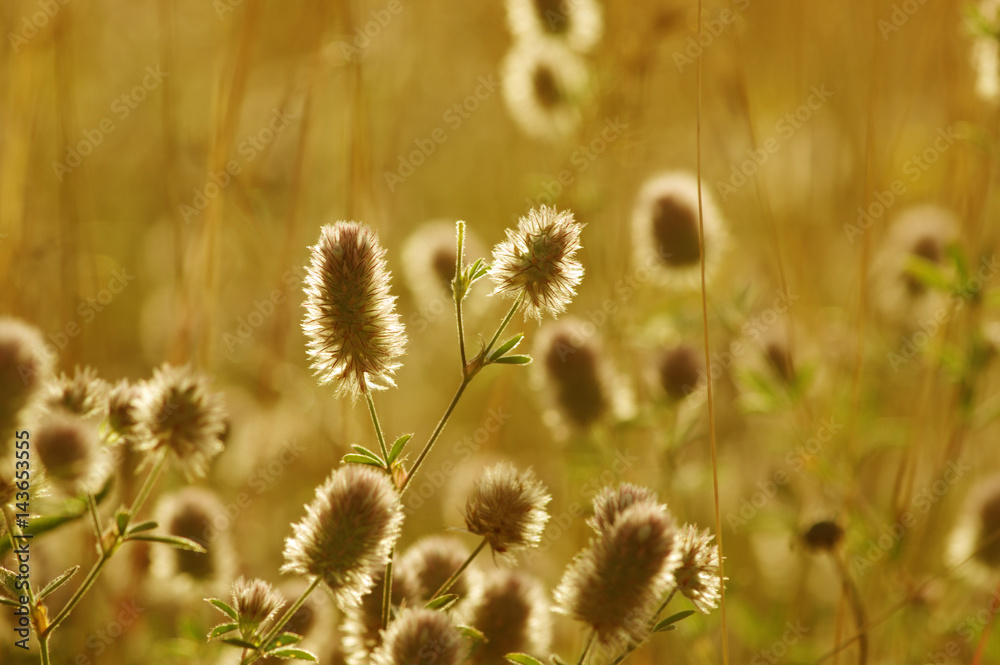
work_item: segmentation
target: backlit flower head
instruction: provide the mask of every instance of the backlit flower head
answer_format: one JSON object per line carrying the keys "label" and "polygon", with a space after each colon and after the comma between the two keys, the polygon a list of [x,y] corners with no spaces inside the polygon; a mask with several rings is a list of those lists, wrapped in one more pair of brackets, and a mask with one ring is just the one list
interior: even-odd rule
{"label": "backlit flower head", "polygon": [[[414,599],[425,602],[431,599],[433,595],[466,560],[469,555],[469,550],[459,538],[436,535],[422,538],[407,549],[396,565],[402,571],[406,574],[412,585]],[[448,592],[465,599],[479,586],[480,574],[476,568],[470,567],[453,583]]]}
{"label": "backlit flower head", "polygon": [[581,123],[580,108],[588,93],[588,72],[585,64],[579,55],[558,41],[550,39],[519,40],[511,49],[502,64],[502,91],[507,108],[513,120],[524,133],[532,138],[550,142],[557,142],[571,135]]}
{"label": "backlit flower head", "polygon": [[629,639],[641,642],[648,630],[648,623],[658,604],[673,583],[673,573],[679,563],[674,519],[662,504],[636,503],[623,511],[609,530],[593,539],[590,545],[571,562],[555,592],[557,610],[592,627],[603,644],[624,643]]}
{"label": "backlit flower head", "polygon": [[706,613],[717,607],[721,595],[720,564],[717,545],[713,544],[714,535],[707,529],[700,533],[695,525],[687,524],[678,531],[675,546],[680,556],[680,564],[674,571],[674,577],[678,589],[682,594],[693,602],[699,611]]}
{"label": "backlit flower head", "polygon": [[520,473],[511,463],[502,462],[486,470],[483,476],[477,481],[473,495],[467,500],[465,512],[466,527],[471,532],[487,539],[493,551],[500,554],[535,546],[539,543],[549,516],[545,508],[551,499],[541,482],[537,479],[531,469]]}
{"label": "backlit flower head", "polygon": [[38,330],[18,319],[0,316],[0,439],[7,437],[8,433],[16,426],[19,416],[38,394],[51,376],[53,359],[47,351],[42,337]]}
{"label": "backlit flower head", "polygon": [[45,408],[50,411],[61,410],[84,417],[90,417],[103,414],[107,404],[108,384],[100,378],[94,368],[76,366],[72,378],[63,373],[46,385],[43,403]]}
{"label": "backlit flower head", "polygon": [[[345,609],[340,631],[344,656],[348,665],[367,665],[370,661],[371,655],[381,642],[384,635],[382,631],[382,607],[384,590],[385,568],[379,568],[372,571],[374,583],[370,591],[363,596],[359,604]],[[392,611],[396,612],[408,604],[413,605],[417,595],[412,575],[399,562],[393,565],[393,582],[391,592]]]}
{"label": "backlit flower head", "polygon": [[389,293],[390,276],[386,266],[385,251],[374,232],[363,223],[342,221],[322,227],[319,240],[313,248],[305,282],[306,312],[303,328],[308,340],[308,354],[321,384],[336,383],[336,395],[349,395],[353,398],[394,384],[392,374],[400,366],[395,360],[404,353],[406,339],[403,326],[395,309],[395,297]]}
{"label": "backlit flower head", "polygon": [[560,39],[577,52],[586,52],[593,48],[600,39],[603,31],[603,22],[599,4],[594,0],[506,0],[509,29],[518,40]]}
{"label": "backlit flower head", "polygon": [[[633,235],[636,268],[644,267],[653,271],[661,285],[680,291],[699,290],[701,282],[701,267],[699,233],[698,180],[693,174],[678,171],[663,173],[648,180],[641,189],[633,214]],[[727,236],[721,216],[707,187],[702,190],[702,215],[704,223],[706,283],[711,283],[727,247]]]}
{"label": "backlit flower head", "polygon": [[474,665],[506,665],[505,655],[513,652],[530,654],[543,660],[550,647],[552,632],[549,602],[540,582],[532,576],[520,571],[502,568],[492,572],[486,577],[480,597],[466,614],[465,621],[482,632],[486,638],[486,643],[474,643],[468,662]]}
{"label": "backlit flower head", "polygon": [[187,478],[198,478],[206,475],[210,463],[223,449],[222,437],[226,430],[226,414],[220,395],[210,390],[208,377],[188,367],[176,367],[165,365],[156,370],[138,400],[136,417],[140,428],[138,450],[148,452],[165,449],[175,458]]}
{"label": "backlit flower head", "polygon": [[142,389],[140,385],[131,383],[123,379],[113,386],[109,391],[107,404],[108,412],[107,418],[108,424],[116,439],[127,442],[137,442],[141,429],[138,417],[138,405]]}
{"label": "backlit flower head", "polygon": [[540,320],[543,314],[556,316],[565,310],[583,277],[583,267],[575,256],[580,247],[579,237],[583,226],[574,220],[572,213],[543,205],[530,211],[519,220],[517,229],[507,229],[506,240],[495,247],[490,275],[496,286],[493,294],[513,299],[523,295],[522,308],[526,318],[531,317]]}
{"label": "backlit flower head", "polygon": [[347,465],[334,471],[316,491],[315,499],[307,507],[307,516],[293,527],[294,535],[285,541],[283,571],[309,576],[319,576],[332,591],[342,609],[357,604],[374,585],[374,571],[385,566],[400,531],[403,517],[399,496],[386,474],[360,465]]}
{"label": "backlit flower head", "polygon": [[606,533],[612,529],[623,511],[635,504],[644,504],[655,505],[659,502],[656,493],[647,488],[628,483],[623,483],[614,488],[610,487],[603,488],[593,499],[594,514],[587,522],[599,535]]}
{"label": "backlit flower head", "polygon": [[32,446],[46,471],[47,478],[67,493],[73,495],[80,493],[98,491],[107,473],[97,473],[102,467],[102,452],[94,424],[75,414],[57,411],[48,415],[35,430],[31,439]]}
{"label": "backlit flower head", "polygon": [[462,655],[462,644],[460,635],[448,613],[424,609],[406,609],[390,624],[382,642],[374,652],[371,662],[375,665],[458,665]]}
{"label": "backlit flower head", "polygon": [[266,631],[269,622],[284,605],[285,601],[281,594],[267,582],[261,579],[248,579],[241,576],[234,583],[232,589],[232,607],[237,610],[239,629],[242,635],[247,636],[254,634],[262,625]]}

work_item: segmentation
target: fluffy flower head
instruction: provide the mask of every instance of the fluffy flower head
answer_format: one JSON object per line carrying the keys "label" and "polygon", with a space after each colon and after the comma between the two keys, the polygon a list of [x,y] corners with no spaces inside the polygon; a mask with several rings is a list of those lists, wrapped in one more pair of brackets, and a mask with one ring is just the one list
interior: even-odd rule
{"label": "fluffy flower head", "polygon": [[494,552],[503,553],[535,546],[539,543],[549,516],[545,508],[551,499],[541,482],[537,479],[531,469],[521,473],[510,463],[500,463],[486,470],[485,474],[476,484],[473,495],[467,501],[465,513],[466,525],[469,531],[486,538]]}

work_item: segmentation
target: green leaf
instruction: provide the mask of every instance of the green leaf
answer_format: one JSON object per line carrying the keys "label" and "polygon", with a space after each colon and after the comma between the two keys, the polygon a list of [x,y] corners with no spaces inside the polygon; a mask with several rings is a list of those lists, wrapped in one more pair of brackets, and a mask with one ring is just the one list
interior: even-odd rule
{"label": "green leaf", "polygon": [[455,603],[460,597],[456,594],[445,594],[445,595],[435,598],[425,604],[425,609],[438,610],[442,610],[446,609]]}
{"label": "green leaf", "polygon": [[288,646],[296,643],[302,640],[303,636],[290,632],[283,632],[274,638],[267,646],[266,651]]}
{"label": "green leaf", "polygon": [[38,594],[37,600],[42,600],[53,592],[74,576],[81,566],[77,565],[65,571],[59,576],[48,583]]}
{"label": "green leaf", "polygon": [[238,615],[237,611],[225,602],[216,598],[204,599],[211,604],[224,614],[234,621],[238,621]]}
{"label": "green leaf", "polygon": [[222,640],[224,643],[239,647],[246,649],[257,650],[257,646],[251,643],[240,638],[226,638]]}
{"label": "green leaf", "polygon": [[555,665],[567,665],[565,661],[557,655],[554,654],[550,656],[551,662]]}
{"label": "green leaf", "polygon": [[908,259],[905,268],[906,272],[924,284],[933,288],[944,290],[949,290],[951,286],[940,266],[936,263],[922,257],[911,255]]}
{"label": "green leaf", "polygon": [[20,603],[10,599],[2,597],[0,597],[0,605],[5,605],[13,607],[21,607]]}
{"label": "green leaf", "polygon": [[209,641],[217,638],[225,634],[233,631],[237,629],[238,625],[237,623],[224,623],[216,626],[212,629],[207,638]]}
{"label": "green leaf", "polygon": [[524,336],[521,332],[507,340],[490,355],[489,359],[492,363],[496,361],[518,345]]}
{"label": "green leaf", "polygon": [[159,523],[154,520],[148,520],[136,524],[129,527],[127,531],[126,538],[132,534],[139,533],[157,528]]}
{"label": "green leaf", "polygon": [[514,652],[516,653],[509,653],[505,655],[506,660],[517,665],[544,665],[539,660],[527,654]]}
{"label": "green leaf", "polygon": [[673,624],[696,613],[692,610],[683,610],[685,611],[678,612],[662,620],[653,628],[653,632],[663,632],[677,628]]}
{"label": "green leaf", "polygon": [[479,630],[474,627],[468,625],[460,624],[457,627],[461,634],[474,642],[480,643],[484,643],[488,641],[485,635]]}
{"label": "green leaf", "polygon": [[126,509],[120,509],[116,514],[115,519],[119,534],[125,534],[131,517],[129,513]]}
{"label": "green leaf", "polygon": [[364,455],[354,454],[345,454],[342,460],[343,463],[355,463],[376,466],[381,468],[383,464],[381,461],[373,459]]}
{"label": "green leaf", "polygon": [[391,465],[398,457],[401,453],[405,445],[412,436],[412,434],[404,434],[399,437],[396,440],[393,444],[389,453],[388,463]]}
{"label": "green leaf", "polygon": [[190,539],[178,536],[159,534],[154,534],[140,533],[142,534],[132,535],[127,539],[133,540],[153,542],[165,544],[169,545],[178,549],[200,553],[207,553],[207,550],[200,544]]}
{"label": "green leaf", "polygon": [[358,445],[352,445],[351,447],[358,453],[364,456],[370,457],[372,459],[376,461],[381,465],[382,461],[378,455],[372,451],[362,446]]}
{"label": "green leaf", "polygon": [[509,356],[505,356],[492,361],[498,364],[527,365],[532,362],[532,358],[527,355],[513,355]]}
{"label": "green leaf", "polygon": [[301,660],[311,662],[318,662],[317,656],[311,652],[303,649],[295,648],[283,648],[268,652],[268,656],[276,657],[282,659],[288,659]]}
{"label": "green leaf", "polygon": [[13,600],[18,600],[21,593],[16,587],[17,581],[17,577],[15,573],[1,566],[0,567],[0,596],[5,596]]}

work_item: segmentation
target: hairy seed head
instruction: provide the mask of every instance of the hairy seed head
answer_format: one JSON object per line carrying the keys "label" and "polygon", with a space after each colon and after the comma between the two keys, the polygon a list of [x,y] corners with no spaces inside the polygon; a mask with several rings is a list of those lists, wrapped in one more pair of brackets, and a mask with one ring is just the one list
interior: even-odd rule
{"label": "hairy seed head", "polygon": [[95,427],[79,415],[66,412],[55,412],[49,415],[33,434],[31,442],[49,478],[70,494],[81,492],[96,492],[99,488],[98,479],[91,476],[99,461],[100,447]]}
{"label": "hairy seed head", "polygon": [[[373,652],[382,641],[382,607],[384,591],[385,568],[372,571],[374,582],[371,591],[364,595],[358,605],[346,608],[341,628],[342,645],[347,665],[367,665]],[[391,592],[391,603],[394,613],[408,603],[412,604],[416,599],[415,584],[410,574],[398,563],[393,565],[393,582]]]}
{"label": "hairy seed head", "polygon": [[108,424],[115,436],[119,439],[126,442],[136,442],[141,430],[139,426],[138,405],[142,390],[140,385],[132,384],[123,379],[113,386],[108,393]]}
{"label": "hairy seed head", "polygon": [[404,353],[406,339],[403,326],[395,309],[395,297],[389,293],[390,275],[386,267],[385,252],[374,232],[364,224],[343,221],[322,227],[319,241],[312,248],[311,261],[305,282],[306,312],[303,324],[313,369],[322,384],[335,383],[337,395],[349,395],[353,398],[393,385],[392,373],[400,366],[395,360]]}
{"label": "hairy seed head", "polygon": [[193,540],[208,551],[202,553],[170,547],[157,547],[152,550],[154,572],[169,585],[183,584],[213,587],[228,582],[231,578],[234,557],[230,533],[213,528],[217,518],[226,514],[226,509],[212,491],[202,487],[188,486],[175,493],[162,498],[157,505],[156,519],[164,533]]}
{"label": "hairy seed head", "polygon": [[617,488],[605,487],[593,498],[594,515],[588,519],[588,523],[599,535],[606,533],[612,529],[622,512],[633,505],[638,504],[656,505],[658,501],[656,493],[647,488],[628,483],[622,483]]}
{"label": "hairy seed head", "polygon": [[673,573],[679,562],[675,541],[677,528],[666,507],[659,504],[637,503],[622,511],[611,529],[595,538],[587,549],[577,555],[566,571],[555,593],[557,610],[592,627],[603,644],[615,643],[629,639],[640,641],[645,635],[652,613],[673,581]]}
{"label": "hairy seed head", "polygon": [[474,665],[506,665],[505,655],[513,652],[533,654],[537,657],[544,657],[550,647],[551,637],[551,621],[549,604],[541,584],[534,577],[519,571],[507,569],[499,569],[486,576],[481,596],[468,613],[468,623],[482,632],[488,641],[475,644],[468,662]]}
{"label": "hairy seed head", "polygon": [[387,630],[383,641],[375,651],[371,661],[375,665],[457,665],[461,657],[461,640],[460,635],[448,613],[424,609],[407,609],[400,613]]}
{"label": "hairy seed head", "polygon": [[165,365],[156,370],[141,395],[136,408],[140,429],[138,450],[148,452],[166,449],[178,462],[186,477],[190,479],[203,477],[207,473],[210,461],[223,451],[222,437],[226,430],[226,414],[220,395],[209,390],[209,378],[187,367],[176,367]]}
{"label": "hairy seed head", "polygon": [[667,395],[673,400],[681,400],[695,390],[702,379],[704,364],[703,359],[693,347],[686,345],[680,345],[663,353],[660,359],[659,367],[660,383]]}
{"label": "hairy seed head", "polygon": [[50,380],[52,372],[52,359],[38,330],[18,319],[0,316],[0,437],[5,438],[10,430],[14,429],[20,414],[32,401],[40,391],[43,385]]}
{"label": "hairy seed head", "polygon": [[551,394],[552,400],[566,421],[577,427],[585,428],[601,420],[612,408],[612,397],[608,379],[608,373],[599,343],[595,340],[582,335],[583,323],[572,319],[548,325],[538,339],[538,351],[535,356],[540,358],[544,382]]}
{"label": "hairy seed head", "polygon": [[590,51],[601,38],[603,31],[603,21],[599,4],[594,0],[507,0],[507,15],[509,27],[517,41],[527,41],[531,42],[549,39],[558,39],[574,50],[583,53]]}
{"label": "hairy seed head", "polygon": [[545,509],[551,498],[531,469],[519,473],[510,463],[500,463],[488,469],[476,483],[473,495],[467,500],[465,514],[466,527],[470,532],[485,537],[494,552],[501,554],[535,546],[539,543],[549,516]]}
{"label": "hairy seed head", "polygon": [[714,537],[708,529],[701,532],[693,525],[687,524],[678,531],[675,545],[680,555],[680,565],[674,570],[674,576],[678,590],[695,604],[698,610],[706,614],[717,606],[721,595],[720,564],[717,546],[712,543]]}
{"label": "hairy seed head", "polygon": [[103,413],[107,404],[108,384],[99,377],[96,370],[90,367],[79,368],[79,366],[74,369],[74,375],[70,377],[63,373],[46,385],[43,402],[46,409],[50,411],[64,411],[86,417],[96,416]]}
{"label": "hairy seed head", "polygon": [[582,117],[580,110],[581,102],[588,96],[588,68],[581,56],[557,40],[544,38],[529,40],[520,40],[510,49],[501,66],[502,92],[509,114],[521,131],[533,139],[557,143],[570,136],[580,124]]}
{"label": "hairy seed head", "polygon": [[258,628],[268,623],[285,603],[283,596],[267,582],[261,579],[255,579],[249,580],[241,575],[234,583],[232,589],[232,606],[237,610],[239,629],[242,635],[246,637],[254,634]]}
{"label": "hairy seed head", "polygon": [[[441,586],[467,559],[469,551],[459,538],[445,536],[428,536],[421,539],[408,548],[397,564],[399,568],[412,580],[414,596],[419,601],[428,601]],[[467,597],[478,584],[479,578],[477,569],[469,567],[451,586],[448,593],[457,595],[461,598]]]}
{"label": "hairy seed head", "polygon": [[357,605],[374,584],[374,570],[385,566],[400,531],[403,517],[399,496],[386,474],[361,465],[348,465],[334,471],[316,491],[315,499],[307,508],[307,516],[293,527],[294,535],[285,541],[283,571],[321,577],[336,597],[341,608]]}
{"label": "hairy seed head", "polygon": [[808,549],[815,551],[833,551],[842,540],[844,533],[843,529],[835,520],[821,520],[811,525],[802,536],[803,541]]}
{"label": "hairy seed head", "polygon": [[544,313],[556,316],[565,310],[583,277],[583,268],[575,256],[580,247],[579,237],[582,227],[569,211],[558,212],[554,207],[542,206],[529,211],[528,215],[520,219],[517,229],[507,229],[507,239],[493,249],[493,263],[490,273],[496,287],[493,294],[511,298],[523,297],[522,307],[526,320],[529,316],[540,320]]}

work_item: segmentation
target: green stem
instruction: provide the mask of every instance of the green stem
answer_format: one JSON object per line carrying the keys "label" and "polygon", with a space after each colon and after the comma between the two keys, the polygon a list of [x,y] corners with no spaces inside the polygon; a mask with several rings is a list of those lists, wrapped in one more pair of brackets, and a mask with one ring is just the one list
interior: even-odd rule
{"label": "green stem", "polygon": [[596,630],[591,630],[588,639],[584,648],[581,653],[577,662],[577,665],[582,665],[585,661],[586,657],[590,650],[596,638],[597,633]]}
{"label": "green stem", "polygon": [[383,587],[381,626],[384,631],[388,627],[391,604],[393,565],[394,548],[387,562],[385,572]]}
{"label": "green stem", "polygon": [[[281,617],[267,633],[261,642],[261,648],[265,649],[267,646],[281,631],[294,614],[304,604],[308,597],[315,589],[321,581],[320,577],[314,577],[309,585],[294,603],[284,613]],[[244,662],[242,665],[249,665],[259,659],[262,655],[260,651],[255,651],[251,656],[250,660]]]}
{"label": "green stem", "polygon": [[[67,617],[93,585],[106,564],[117,550],[123,539],[123,534],[118,533],[109,547],[105,548],[101,544],[101,554],[83,582],[63,608],[42,632],[47,636],[52,633],[61,622]],[[166,450],[162,450],[153,467],[129,510],[129,520],[137,513],[148,498],[155,483],[163,469],[166,461]]]}
{"label": "green stem", "polygon": [[457,580],[481,551],[487,543],[487,539],[485,537],[477,547],[464,562],[441,586],[434,594],[430,600],[435,599],[445,594]]}
{"label": "green stem", "polygon": [[99,554],[103,555],[104,551],[103,538],[103,530],[99,516],[96,510],[96,503],[93,494],[89,492],[87,494],[87,503],[88,509],[95,532]]}
{"label": "green stem", "polygon": [[468,384],[471,380],[472,376],[467,376],[463,380],[442,417],[439,421],[426,444],[416,459],[408,474],[400,491],[400,498],[404,495],[406,491],[416,474],[418,470],[443,430],[446,424]]}
{"label": "green stem", "polygon": [[[679,588],[675,586],[665,600],[656,611],[649,623],[650,631],[656,624],[660,615],[665,609],[671,601]],[[625,651],[614,660],[610,665],[618,665],[628,656],[637,649],[640,643],[630,641]]]}
{"label": "green stem", "polygon": [[388,454],[382,429],[375,408],[373,400],[369,391],[365,391],[365,395],[370,415],[377,435],[383,462],[388,469]]}
{"label": "green stem", "polygon": [[48,636],[44,634],[39,634],[38,638],[40,659],[42,665],[50,665],[50,657],[48,647]]}
{"label": "green stem", "polygon": [[506,328],[513,316],[520,306],[524,297],[523,291],[518,296],[493,336],[491,340],[482,354],[483,361],[487,360],[490,352],[500,336]]}

